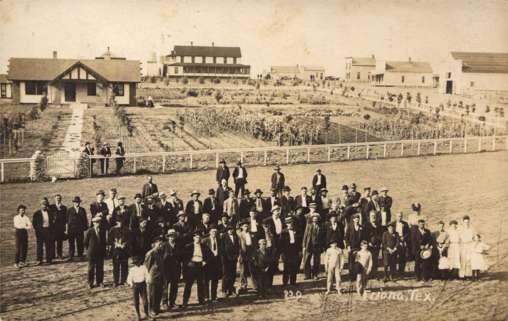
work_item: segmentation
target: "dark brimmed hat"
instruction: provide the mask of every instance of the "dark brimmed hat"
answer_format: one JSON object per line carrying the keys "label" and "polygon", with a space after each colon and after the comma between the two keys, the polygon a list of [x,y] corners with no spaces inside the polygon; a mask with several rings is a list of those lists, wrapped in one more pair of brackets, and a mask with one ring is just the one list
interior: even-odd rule
{"label": "dark brimmed hat", "polygon": [[419,218],[418,221],[418,223],[422,223],[421,222],[425,223],[425,219],[423,218]]}
{"label": "dark brimmed hat", "polygon": [[79,196],[75,196],[72,201],[74,203],[81,203],[81,200]]}
{"label": "dark brimmed hat", "polygon": [[21,209],[26,209],[26,206],[22,204],[20,204],[19,206],[18,204],[17,210],[19,211]]}
{"label": "dark brimmed hat", "polygon": [[289,216],[285,218],[285,222],[286,224],[293,223],[294,221],[294,220],[292,216]]}
{"label": "dark brimmed hat", "polygon": [[210,223],[209,230],[215,229],[216,231],[218,227],[217,228],[217,224],[213,223],[211,225]]}
{"label": "dark brimmed hat", "polygon": [[226,163],[224,159],[220,159],[222,160],[218,163],[221,164],[226,164]]}
{"label": "dark brimmed hat", "polygon": [[388,191],[390,190],[386,187],[384,186],[380,188],[380,192]]}
{"label": "dark brimmed hat", "polygon": [[234,230],[235,228],[233,224],[228,224],[225,226],[226,230]]}
{"label": "dark brimmed hat", "polygon": [[350,188],[346,185],[343,185],[341,188],[341,190],[347,190]]}
{"label": "dark brimmed hat", "polygon": [[271,219],[270,217],[266,218],[262,220],[262,225],[267,226],[271,224],[269,223]]}
{"label": "dark brimmed hat", "polygon": [[142,198],[142,195],[140,193],[136,193],[134,197],[134,199],[138,198]]}
{"label": "dark brimmed hat", "polygon": [[455,220],[451,220],[449,223],[449,225],[458,225],[458,222]]}
{"label": "dark brimmed hat", "polygon": [[105,196],[105,194],[104,190],[100,190],[96,193],[96,197],[97,195],[101,195]]}
{"label": "dark brimmed hat", "polygon": [[208,195],[215,195],[215,192],[213,188],[211,188],[210,190],[209,188]]}
{"label": "dark brimmed hat", "polygon": [[334,211],[330,211],[328,214],[328,218],[332,217],[336,217],[339,215]]}
{"label": "dark brimmed hat", "polygon": [[354,182],[351,184],[351,188],[356,188],[357,186]]}
{"label": "dark brimmed hat", "polygon": [[465,220],[470,220],[470,216],[468,215],[464,215],[462,219]]}
{"label": "dark brimmed hat", "polygon": [[412,210],[415,211],[420,211],[421,209],[421,204],[419,203],[413,203],[412,205],[411,203]]}
{"label": "dark brimmed hat", "polygon": [[250,193],[249,189],[245,189],[243,192],[243,195],[250,195]]}
{"label": "dark brimmed hat", "polygon": [[139,265],[143,263],[144,259],[142,256],[134,256],[132,259],[132,263],[135,265]]}
{"label": "dark brimmed hat", "polygon": [[372,196],[377,195],[378,195],[378,191],[377,190],[373,190],[371,193]]}
{"label": "dark brimmed hat", "polygon": [[152,243],[159,241],[162,241],[163,240],[162,236],[158,235],[152,238]]}
{"label": "dark brimmed hat", "polygon": [[274,205],[271,210],[272,213],[276,211],[280,211],[281,209],[282,208],[278,205]]}
{"label": "dark brimmed hat", "polygon": [[291,191],[291,188],[288,186],[284,186],[283,191]]}
{"label": "dark brimmed hat", "polygon": [[193,196],[194,195],[198,195],[199,197],[200,193],[196,190],[193,190],[190,195]]}
{"label": "dark brimmed hat", "polygon": [[256,189],[254,194],[263,194],[262,190],[258,188]]}
{"label": "dark brimmed hat", "polygon": [[237,161],[237,165],[242,165],[242,163],[239,159],[239,161]]}
{"label": "dark brimmed hat", "polygon": [[248,224],[246,225],[249,225],[249,219],[242,219],[239,223],[240,227],[242,225]]}

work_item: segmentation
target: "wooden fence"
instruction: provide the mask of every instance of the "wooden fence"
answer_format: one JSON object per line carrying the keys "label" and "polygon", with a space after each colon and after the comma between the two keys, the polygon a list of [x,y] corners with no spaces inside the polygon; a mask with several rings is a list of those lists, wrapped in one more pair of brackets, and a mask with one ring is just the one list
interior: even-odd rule
{"label": "wooden fence", "polygon": [[[496,136],[480,137],[475,137],[371,142],[339,144],[295,146],[279,146],[214,150],[200,150],[169,152],[132,153],[126,154],[119,174],[166,173],[171,173],[183,171],[212,169],[218,167],[220,160],[224,159],[228,164],[234,164],[239,160],[249,166],[288,165],[295,164],[390,158],[429,156],[448,154],[472,153],[504,150],[508,149],[508,136]],[[102,174],[102,167],[106,162],[105,158],[99,155],[88,157],[59,159],[55,161],[54,156],[49,156],[38,162],[35,171],[34,158],[14,159],[0,159],[1,182],[47,179],[53,176],[60,178],[76,178],[91,177],[116,174],[116,156],[107,159],[109,166],[107,173]],[[60,177],[50,174],[56,172],[51,168],[52,164],[61,164],[63,160],[75,167],[61,173]]]}

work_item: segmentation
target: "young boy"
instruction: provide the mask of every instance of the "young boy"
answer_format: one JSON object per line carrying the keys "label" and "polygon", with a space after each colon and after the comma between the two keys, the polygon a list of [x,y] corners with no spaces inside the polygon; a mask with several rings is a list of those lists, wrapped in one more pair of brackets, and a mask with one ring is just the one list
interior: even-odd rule
{"label": "young boy", "polygon": [[32,224],[29,218],[25,215],[26,211],[26,205],[20,204],[17,209],[18,214],[13,219],[15,231],[16,256],[15,263],[15,267],[19,268],[25,266],[26,256],[27,256],[28,236],[28,230],[32,229]]}
{"label": "young boy", "polygon": [[361,249],[356,253],[355,258],[355,268],[357,283],[357,293],[362,296],[367,286],[368,276],[372,269],[373,263],[372,259],[372,255],[368,249],[368,242],[364,240],[361,243]]}
{"label": "young boy", "polygon": [[326,251],[325,258],[325,268],[327,275],[327,289],[326,294],[330,294],[332,286],[333,279],[335,278],[336,289],[339,295],[341,292],[341,274],[342,268],[344,264],[344,257],[342,251],[339,247],[336,239],[332,238],[329,243],[329,247]]}
{"label": "young boy", "polygon": [[143,263],[143,259],[139,257],[135,257],[133,260],[133,266],[129,270],[127,279],[127,283],[133,290],[134,307],[135,307],[137,318],[138,321],[142,319],[141,318],[139,308],[139,302],[140,296],[143,301],[144,314],[148,317],[148,309],[147,292],[146,283],[149,278],[149,274],[147,268]]}

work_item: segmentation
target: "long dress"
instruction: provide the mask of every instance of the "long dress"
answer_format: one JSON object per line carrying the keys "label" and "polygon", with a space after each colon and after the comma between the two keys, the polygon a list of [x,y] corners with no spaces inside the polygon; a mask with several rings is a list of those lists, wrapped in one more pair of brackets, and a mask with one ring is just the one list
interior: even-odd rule
{"label": "long dress", "polygon": [[472,227],[466,227],[464,226],[459,229],[460,242],[461,248],[460,262],[459,277],[461,278],[468,277],[472,277],[471,258],[471,254],[473,250],[473,237],[476,233]]}
{"label": "long dress", "polygon": [[461,263],[460,255],[461,253],[460,242],[460,238],[459,231],[456,229],[452,228],[448,230],[448,236],[449,244],[447,252],[449,267],[451,269],[460,269]]}
{"label": "long dress", "polygon": [[490,247],[486,244],[480,241],[478,242],[474,242],[472,246],[471,261],[471,266],[472,270],[477,270],[484,271],[488,269],[488,264],[485,259],[485,252],[489,250]]}

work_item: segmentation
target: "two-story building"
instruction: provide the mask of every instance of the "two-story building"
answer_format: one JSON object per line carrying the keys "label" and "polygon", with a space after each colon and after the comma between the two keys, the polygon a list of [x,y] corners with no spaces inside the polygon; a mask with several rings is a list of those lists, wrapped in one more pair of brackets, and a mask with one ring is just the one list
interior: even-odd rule
{"label": "two-story building", "polygon": [[439,89],[440,93],[453,94],[466,94],[475,92],[490,91],[497,91],[508,92],[508,53],[470,52],[460,52],[454,51],[449,54],[440,75],[440,84]]}
{"label": "two-story building", "polygon": [[345,80],[348,82],[370,82],[373,74],[376,68],[376,60],[374,54],[370,57],[346,57],[345,62]]}
{"label": "two-story building", "polygon": [[57,51],[53,52],[53,58],[10,58],[9,61],[7,78],[12,82],[12,97],[14,103],[39,103],[43,95],[47,95],[48,103],[59,104],[68,104],[76,102],[94,105],[101,105],[109,103],[113,95],[117,104],[124,105],[136,105],[136,87],[140,80],[140,61],[113,56],[108,49],[107,53],[94,59],[61,59],[57,57]]}
{"label": "two-story building", "polygon": [[409,87],[433,87],[435,82],[431,65],[428,62],[414,61],[410,58],[406,61],[394,61],[376,60],[376,68],[371,79],[371,84],[375,86],[386,86]]}
{"label": "two-story building", "polygon": [[162,72],[163,77],[176,78],[180,78],[184,77],[193,78],[197,77],[210,78],[250,78],[250,66],[241,63],[242,56],[240,47],[227,47],[215,46],[214,42],[211,46],[194,46],[192,42],[190,46],[175,46],[170,55],[161,56]]}
{"label": "two-story building", "polygon": [[321,66],[300,65],[298,64],[295,66],[272,66],[270,69],[270,77],[275,80],[282,79],[296,79],[312,81],[317,80],[324,80],[325,68]]}

